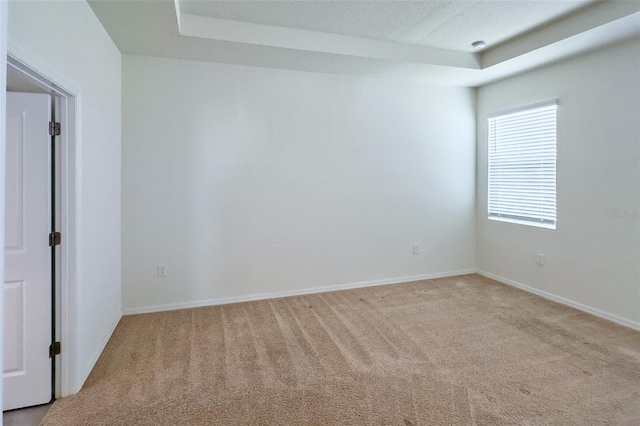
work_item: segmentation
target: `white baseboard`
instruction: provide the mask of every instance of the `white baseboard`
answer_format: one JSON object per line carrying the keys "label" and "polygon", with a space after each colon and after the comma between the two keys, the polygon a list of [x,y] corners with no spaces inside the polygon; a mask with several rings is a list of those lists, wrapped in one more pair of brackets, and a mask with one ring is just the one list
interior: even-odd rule
{"label": "white baseboard", "polygon": [[89,364],[85,370],[81,375],[80,380],[80,387],[77,389],[80,390],[86,381],[98,360],[105,348],[119,322],[122,317],[122,312],[119,312],[111,325],[109,330],[104,337],[99,348],[95,351],[93,356]]}
{"label": "white baseboard", "polygon": [[542,297],[574,308],[582,311],[605,319],[633,329],[640,330],[640,322],[636,322],[592,307],[563,297],[559,296],[553,294],[510,279],[499,276],[483,270],[478,269],[477,273],[486,277],[517,288]]}
{"label": "white baseboard", "polygon": [[304,295],[334,291],[402,283],[469,274],[476,273],[476,268],[469,269],[428,274],[393,278],[318,287],[287,291],[256,294],[243,296],[219,298],[177,303],[159,305],[144,307],[124,309],[122,314],[129,315],[158,312],[182,309],[202,307],[269,299],[284,297]]}

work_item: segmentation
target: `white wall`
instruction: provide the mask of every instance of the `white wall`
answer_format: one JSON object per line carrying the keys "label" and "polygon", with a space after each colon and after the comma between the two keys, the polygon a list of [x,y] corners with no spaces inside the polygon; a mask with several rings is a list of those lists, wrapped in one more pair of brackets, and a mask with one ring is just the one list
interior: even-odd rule
{"label": "white wall", "polygon": [[[474,198],[475,154],[475,90],[296,72],[124,55],[123,60],[123,306],[126,312],[149,310],[337,285],[447,273],[475,268]],[[156,264],[168,265],[167,278],[156,277]],[[412,243],[422,244],[423,253],[412,255]]]}
{"label": "white wall", "polygon": [[75,318],[77,329],[73,336],[76,342],[63,342],[63,351],[70,351],[75,362],[71,367],[69,389],[71,393],[78,390],[89,373],[121,312],[121,248],[120,191],[121,159],[121,55],[86,2],[42,2],[21,1],[9,3],[9,45],[40,68],[53,74],[47,76],[64,87],[71,88],[78,95],[77,186],[77,276],[75,300],[70,301],[78,311],[69,313]]}
{"label": "white wall", "polygon": [[[480,88],[478,92],[477,175],[477,260],[479,269],[566,300],[583,308],[632,326],[640,326],[640,169],[640,41],[634,40]],[[556,231],[487,220],[487,117],[490,113],[555,98],[559,99],[558,122],[557,192],[558,223]],[[535,253],[546,254],[546,266],[536,266]],[[608,216],[607,211],[621,212],[622,216]]]}

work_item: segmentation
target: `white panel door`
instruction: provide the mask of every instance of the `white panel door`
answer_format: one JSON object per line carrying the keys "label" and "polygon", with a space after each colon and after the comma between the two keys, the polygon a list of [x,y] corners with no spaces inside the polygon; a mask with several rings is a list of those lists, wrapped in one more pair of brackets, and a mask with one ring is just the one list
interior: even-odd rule
{"label": "white panel door", "polygon": [[3,377],[4,384],[3,409],[7,410],[46,403],[51,399],[51,362],[48,351],[51,340],[51,262],[48,238],[50,227],[49,175],[50,171],[50,137],[48,133],[48,124],[51,118],[51,100],[48,94],[7,93],[5,189],[4,306],[4,354]]}

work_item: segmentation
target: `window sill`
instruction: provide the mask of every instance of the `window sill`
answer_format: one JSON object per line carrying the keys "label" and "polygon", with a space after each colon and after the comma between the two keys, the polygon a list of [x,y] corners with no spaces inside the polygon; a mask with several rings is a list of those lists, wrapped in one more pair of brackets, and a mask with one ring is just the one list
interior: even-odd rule
{"label": "window sill", "polygon": [[535,227],[556,230],[556,224],[552,224],[540,223],[529,221],[509,218],[505,218],[492,216],[488,216],[489,220],[512,223],[529,226]]}

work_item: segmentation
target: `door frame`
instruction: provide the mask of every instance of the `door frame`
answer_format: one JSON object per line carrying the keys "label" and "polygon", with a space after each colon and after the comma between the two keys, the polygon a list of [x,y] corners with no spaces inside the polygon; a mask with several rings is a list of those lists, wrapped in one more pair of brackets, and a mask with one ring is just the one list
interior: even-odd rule
{"label": "door frame", "polygon": [[[79,243],[79,197],[80,147],[78,139],[80,121],[78,115],[80,99],[77,91],[67,84],[52,71],[27,55],[9,41],[7,48],[7,65],[18,71],[52,95],[55,105],[55,119],[61,123],[62,132],[57,141],[58,169],[56,198],[57,202],[57,226],[62,235],[62,242],[56,257],[56,298],[55,302],[56,312],[56,340],[61,342],[62,349],[56,360],[55,397],[63,397],[75,393],[79,390],[78,359],[78,339],[79,333],[77,320],[78,296],[77,278],[79,274],[78,267]],[[4,137],[2,147],[4,151]]]}
{"label": "door frame", "polygon": [[[4,202],[5,158],[6,132],[5,122],[6,120],[6,95],[7,45],[8,7],[7,2],[0,2],[0,223],[4,223],[5,200]],[[4,365],[3,355],[4,351],[4,291],[0,291],[0,365]],[[0,375],[0,407],[3,407],[3,377]],[[0,247],[4,247],[4,226],[0,226]],[[0,276],[4,277],[4,253],[0,258]],[[3,422],[0,418],[0,426]]]}

